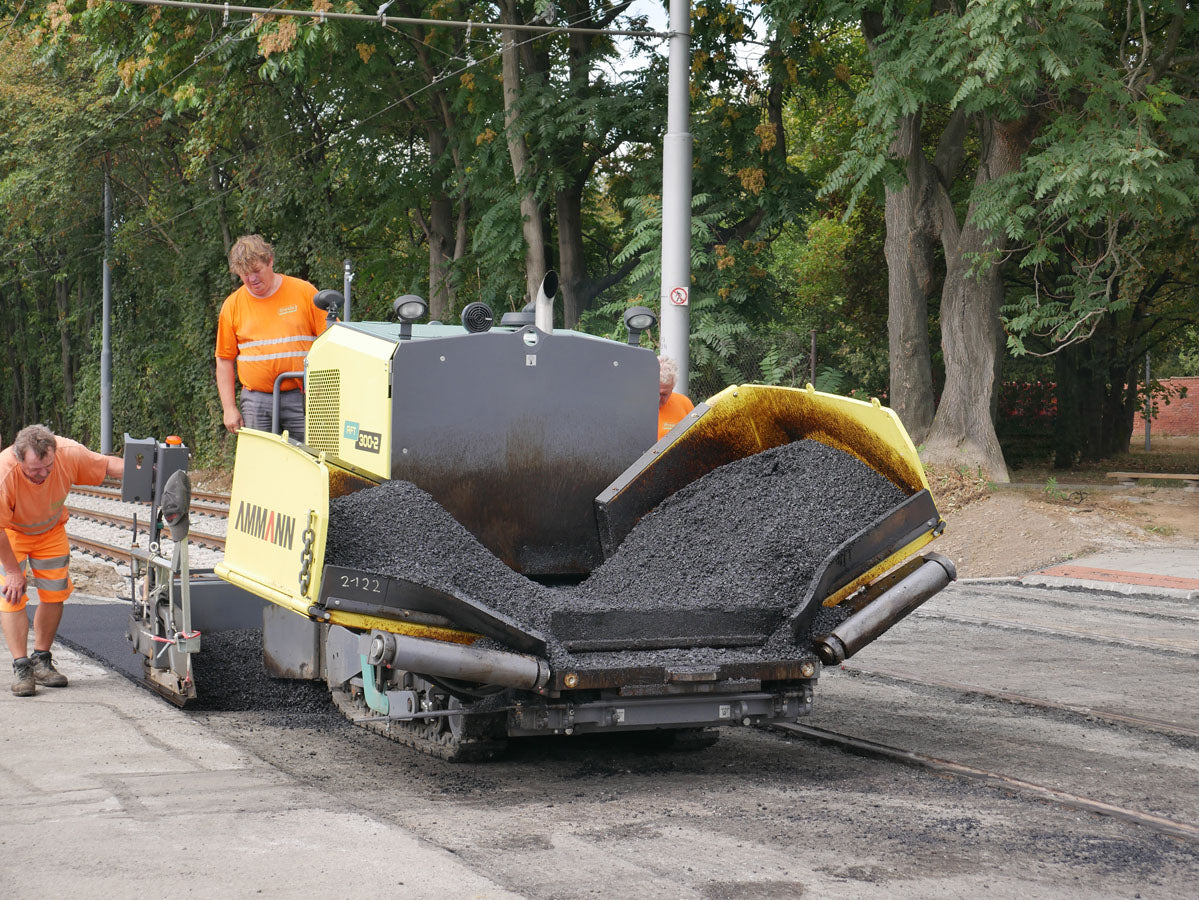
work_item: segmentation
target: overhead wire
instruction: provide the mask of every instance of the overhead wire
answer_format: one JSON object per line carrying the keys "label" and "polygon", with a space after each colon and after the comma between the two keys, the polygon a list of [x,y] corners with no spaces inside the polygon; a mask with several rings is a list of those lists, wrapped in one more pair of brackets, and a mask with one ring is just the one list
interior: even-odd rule
{"label": "overhead wire", "polygon": [[[393,101],[370,115],[292,155],[286,161],[294,161],[306,154],[350,133],[400,105],[475,67],[495,59],[503,51],[496,51],[477,60],[464,60],[465,65],[436,77],[410,93]],[[172,223],[183,217],[203,209],[234,192],[239,186],[231,186],[212,195],[169,218],[129,233],[128,237],[135,238]],[[581,30],[568,25],[532,29],[528,26],[513,26],[511,30],[534,31],[531,36],[514,44],[520,47],[544,37]],[[223,5],[174,2],[167,0],[117,0],[140,5],[196,8],[201,6],[207,11],[222,11]],[[257,14],[280,15],[299,11],[277,8],[246,8],[229,6],[230,10],[255,9]],[[102,243],[81,252],[81,256],[94,256],[104,249]],[[669,37],[665,32],[635,31],[636,36]],[[265,148],[292,135],[281,134],[264,143]],[[186,68],[166,82],[168,84],[201,61],[198,57]],[[49,273],[49,268],[24,273],[24,278]],[[419,23],[435,26],[445,24],[444,20],[428,19]],[[573,21],[585,21],[593,16],[590,10]],[[240,159],[245,154],[237,154],[223,161],[227,164]],[[17,260],[11,256],[0,260],[0,264]],[[0,285],[4,287],[17,279],[13,278]],[[582,29],[590,33],[601,31],[597,29]],[[65,234],[74,229],[69,227],[59,234]]]}
{"label": "overhead wire", "polygon": [[[214,45],[220,35],[229,26],[226,21],[220,26],[209,42],[195,57],[192,62],[158,86],[155,90],[160,90],[184,75],[197,65],[229,43],[234,36],[231,32]],[[123,119],[144,106],[153,96],[154,92],[147,92],[141,99],[104,124],[104,130],[110,129]],[[74,146],[68,147],[62,156],[69,158],[100,134],[99,128],[96,134],[79,138]],[[64,237],[82,226],[86,223],[77,222],[56,231],[49,232],[47,236],[54,238]],[[92,164],[97,163],[122,146],[107,147],[101,155],[89,160]],[[0,259],[0,264],[14,261],[18,258],[11,255]],[[42,274],[48,271],[44,269],[30,274]],[[249,35],[238,35],[239,40]],[[12,283],[11,279],[2,285]]]}

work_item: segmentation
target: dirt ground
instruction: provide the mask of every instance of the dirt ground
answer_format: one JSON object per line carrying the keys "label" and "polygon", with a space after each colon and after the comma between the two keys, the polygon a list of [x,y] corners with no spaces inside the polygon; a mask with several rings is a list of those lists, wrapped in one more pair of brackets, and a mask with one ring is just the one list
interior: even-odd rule
{"label": "dirt ground", "polygon": [[952,558],[957,564],[960,577],[1020,576],[1063,561],[1098,552],[1141,547],[1199,546],[1199,492],[1185,492],[1179,482],[1153,482],[1143,487],[1123,488],[1105,473],[1115,471],[1199,473],[1199,437],[1155,438],[1151,454],[1136,446],[1128,454],[1062,472],[1041,467],[1011,471],[1011,486],[993,486],[972,473],[933,470],[928,473],[930,485],[948,525],[944,534],[929,547]]}
{"label": "dirt ground", "polygon": [[951,557],[958,566],[959,577],[1021,576],[1063,561],[1103,551],[1152,546],[1199,546],[1199,493],[1189,493],[1177,488],[1137,488],[1118,492],[1084,492],[1075,500],[1058,500],[1043,492],[1010,490],[996,491],[946,515],[947,531],[928,548]]}

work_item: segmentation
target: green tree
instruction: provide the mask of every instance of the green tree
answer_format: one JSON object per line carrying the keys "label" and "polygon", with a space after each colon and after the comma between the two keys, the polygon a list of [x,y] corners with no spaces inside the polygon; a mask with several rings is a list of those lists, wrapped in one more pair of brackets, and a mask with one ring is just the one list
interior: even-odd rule
{"label": "green tree", "polygon": [[[1169,87],[1171,73],[1195,64],[1180,48],[1194,46],[1197,12],[1181,2],[1147,5],[1145,18],[1127,18],[1124,5],[1058,0],[977,0],[968,4],[879,2],[834,4],[833,14],[859,18],[871,49],[873,79],[857,105],[862,122],[853,150],[832,180],[833,187],[886,187],[892,311],[892,387],[894,404],[920,427],[927,400],[926,353],[918,341],[939,247],[946,268],[941,295],[941,332],[946,372],[945,389],[927,434],[926,459],[983,465],[998,480],[1006,479],[1006,468],[993,426],[1003,343],[1000,312],[1005,303],[1004,263],[1058,273],[1053,289],[1069,299],[1050,300],[1036,291],[1018,300],[1018,314],[1007,321],[1017,350],[1021,334],[1056,316],[1055,340],[1067,340],[1084,315],[1107,311],[1111,295],[1095,288],[1108,270],[1103,260],[1113,244],[1098,242],[1074,263],[1065,260],[1085,243],[1079,238],[1108,222],[1121,196],[1175,224],[1193,205],[1194,165],[1179,139],[1161,140],[1166,131],[1183,138],[1190,129],[1190,101]],[[1120,245],[1134,245],[1145,238],[1147,217],[1135,212],[1109,234]],[[909,384],[895,379],[896,368],[919,373]],[[896,329],[907,325],[917,340],[896,339]]]}

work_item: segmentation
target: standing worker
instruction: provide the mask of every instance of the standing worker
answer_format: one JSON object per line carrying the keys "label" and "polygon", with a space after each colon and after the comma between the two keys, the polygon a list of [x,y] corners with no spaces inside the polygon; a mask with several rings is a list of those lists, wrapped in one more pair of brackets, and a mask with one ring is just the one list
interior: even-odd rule
{"label": "standing worker", "polygon": [[[223,411],[223,424],[232,435],[244,426],[270,432],[275,379],[281,374],[301,370],[311,343],[327,328],[326,315],[312,303],[317,290],[310,282],[273,272],[274,248],[257,234],[239,237],[229,253],[229,268],[244,284],[224,300],[219,316],[216,346],[216,380]],[[305,439],[304,399],[301,380],[287,379],[280,386],[280,426],[299,442]],[[235,399],[235,370],[242,387],[240,409]]]}
{"label": "standing worker", "polygon": [[[75,442],[55,435],[44,425],[31,425],[19,432],[12,446],[0,452],[0,564],[3,568],[0,614],[4,635],[13,658],[14,680],[11,691],[18,696],[34,695],[37,683],[51,687],[67,687],[67,678],[55,669],[50,650],[63,614],[63,604],[74,588],[69,577],[70,549],[65,527],[68,514],[63,507],[73,484],[100,485],[106,476],[123,477],[124,459],[100,455]],[[34,652],[28,654],[27,581],[23,566],[27,559],[39,595],[34,621]]]}
{"label": "standing worker", "polygon": [[674,360],[665,356],[659,356],[660,379],[658,423],[658,440],[662,438],[694,408],[693,404],[687,396],[673,391],[678,375],[678,366]]}

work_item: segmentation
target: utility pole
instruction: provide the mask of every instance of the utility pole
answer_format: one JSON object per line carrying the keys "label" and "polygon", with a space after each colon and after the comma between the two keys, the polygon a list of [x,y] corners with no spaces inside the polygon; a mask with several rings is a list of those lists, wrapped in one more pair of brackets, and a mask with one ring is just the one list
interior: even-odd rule
{"label": "utility pole", "polygon": [[106,455],[112,453],[111,376],[111,257],[112,206],[110,176],[106,163],[104,171],[103,199],[104,235],[104,257],[102,263],[102,343],[100,364],[100,453]]}
{"label": "utility pole", "polygon": [[342,322],[349,322],[351,319],[351,286],[354,276],[354,272],[352,260],[345,258],[343,273],[343,313]]}
{"label": "utility pole", "polygon": [[689,393],[689,320],[691,276],[691,209],[693,139],[689,130],[690,76],[689,32],[690,0],[669,0],[668,119],[663,149],[662,231],[660,310],[661,353],[675,360],[678,366],[677,392]]}

